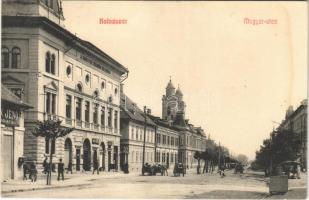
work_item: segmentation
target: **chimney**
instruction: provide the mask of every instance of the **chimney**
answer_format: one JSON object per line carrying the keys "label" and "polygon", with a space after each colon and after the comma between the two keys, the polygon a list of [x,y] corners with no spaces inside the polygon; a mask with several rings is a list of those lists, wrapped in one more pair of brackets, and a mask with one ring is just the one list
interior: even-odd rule
{"label": "chimney", "polygon": [[147,114],[150,115],[151,115],[151,109],[147,109]]}
{"label": "chimney", "polygon": [[132,103],[132,113],[135,114],[136,110],[136,103]]}

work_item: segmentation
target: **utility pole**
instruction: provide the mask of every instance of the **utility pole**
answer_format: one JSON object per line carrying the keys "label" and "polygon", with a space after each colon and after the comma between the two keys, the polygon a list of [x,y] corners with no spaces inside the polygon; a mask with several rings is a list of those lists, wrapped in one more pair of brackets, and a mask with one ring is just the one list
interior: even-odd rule
{"label": "utility pole", "polygon": [[145,144],[146,140],[145,142],[146,137],[146,133],[147,119],[147,108],[148,107],[144,106],[144,121],[145,119],[144,124],[144,131],[143,146],[143,150],[142,165],[142,175],[144,175],[144,171],[145,157]]}
{"label": "utility pole", "polygon": [[220,162],[221,152],[220,141],[219,143],[219,149],[218,162],[218,170],[220,170]]}

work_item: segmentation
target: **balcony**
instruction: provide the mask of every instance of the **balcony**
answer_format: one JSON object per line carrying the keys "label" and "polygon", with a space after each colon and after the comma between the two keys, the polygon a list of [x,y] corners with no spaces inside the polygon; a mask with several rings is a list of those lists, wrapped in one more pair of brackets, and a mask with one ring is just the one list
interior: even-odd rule
{"label": "balcony", "polygon": [[88,122],[84,122],[85,128],[89,129],[90,127],[90,123]]}
{"label": "balcony", "polygon": [[100,124],[93,124],[93,129],[98,131],[100,126],[98,125]]}
{"label": "balcony", "polygon": [[67,119],[66,117],[65,122],[67,125],[72,125],[72,119],[68,118]]}
{"label": "balcony", "polygon": [[77,127],[81,128],[82,126],[82,121],[80,120],[76,120],[76,127]]}

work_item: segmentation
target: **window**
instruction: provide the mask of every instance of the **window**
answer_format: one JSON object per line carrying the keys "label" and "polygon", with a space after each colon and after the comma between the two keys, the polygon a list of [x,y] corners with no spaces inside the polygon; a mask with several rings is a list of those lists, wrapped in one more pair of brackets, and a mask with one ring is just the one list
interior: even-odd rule
{"label": "window", "polygon": [[70,77],[72,72],[71,66],[69,64],[66,69],[66,73],[68,77]]}
{"label": "window", "polygon": [[134,127],[132,127],[131,132],[131,138],[133,141],[134,137]]}
{"label": "window", "polygon": [[101,108],[101,126],[103,126],[104,128],[105,124],[105,108],[103,105]]}
{"label": "window", "polygon": [[108,127],[112,127],[112,108],[108,108]]}
{"label": "window", "polygon": [[165,162],[165,153],[162,153],[162,162]]}
{"label": "window", "polygon": [[2,53],[1,62],[2,68],[9,68],[9,49],[5,47],[2,47]]}
{"label": "window", "polygon": [[136,152],[132,151],[132,157],[131,155],[132,159],[132,162],[134,162],[134,153]]}
{"label": "window", "polygon": [[89,118],[90,108],[90,102],[89,101],[85,101],[85,122],[89,122]]}
{"label": "window", "polygon": [[103,80],[101,83],[101,89],[103,90],[105,87],[105,82]]}
{"label": "window", "polygon": [[54,54],[51,55],[50,52],[47,52],[45,56],[45,70],[47,73],[51,73],[51,74],[55,75],[55,68],[56,58]]}
{"label": "window", "polygon": [[88,73],[85,77],[85,81],[87,85],[88,83],[89,85],[90,77]]}
{"label": "window", "polygon": [[56,60],[54,59],[56,59],[54,54],[52,54],[51,59],[51,66],[50,73],[54,75],[55,75],[55,64]]}
{"label": "window", "polygon": [[167,145],[170,145],[170,136],[167,136]]}
{"label": "window", "polygon": [[162,144],[166,144],[166,135],[163,135],[163,139]]}
{"label": "window", "polygon": [[171,163],[173,163],[174,155],[175,154],[171,153]]}
{"label": "window", "polygon": [[114,128],[117,129],[118,127],[118,111],[114,111]]}
{"label": "window", "polygon": [[45,58],[45,71],[49,73],[50,73],[50,66],[51,56],[49,52],[47,52]]}
{"label": "window", "polygon": [[114,94],[117,95],[118,93],[118,89],[116,87],[114,90]]}
{"label": "window", "polygon": [[93,122],[94,124],[98,124],[98,109],[99,105],[98,104],[94,104],[93,109]]}
{"label": "window", "polygon": [[[48,154],[49,154],[50,145],[49,142],[48,138],[45,138],[45,153]],[[51,147],[52,151],[52,154],[55,154],[55,140],[52,140],[52,149]]]}
{"label": "window", "polygon": [[14,47],[12,50],[12,68],[20,68],[21,62],[21,53],[19,48],[18,47]]}
{"label": "window", "polygon": [[79,82],[76,87],[77,91],[81,93],[83,88],[82,87],[82,86]]}
{"label": "window", "polygon": [[171,137],[171,144],[173,147],[174,143],[174,137]]}
{"label": "window", "polygon": [[139,152],[136,152],[136,162],[138,162],[139,154]]}
{"label": "window", "polygon": [[82,99],[77,97],[76,100],[76,120],[81,121],[82,119]]}
{"label": "window", "polygon": [[71,118],[71,113],[72,101],[72,97],[70,95],[66,95],[66,118],[70,118],[69,119]]}
{"label": "window", "polygon": [[56,94],[48,92],[46,92],[46,113],[49,114],[55,114],[56,106]]}
{"label": "window", "polygon": [[157,137],[157,144],[160,144],[161,142],[161,134],[158,134]]}
{"label": "window", "polygon": [[136,127],[136,140],[140,139],[139,138],[138,133],[138,127]]}

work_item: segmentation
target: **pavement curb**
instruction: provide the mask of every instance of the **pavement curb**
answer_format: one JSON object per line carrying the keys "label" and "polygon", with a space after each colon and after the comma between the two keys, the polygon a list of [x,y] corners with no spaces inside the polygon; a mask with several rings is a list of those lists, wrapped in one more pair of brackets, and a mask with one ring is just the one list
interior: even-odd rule
{"label": "pavement curb", "polygon": [[69,188],[74,187],[87,186],[92,184],[90,183],[84,183],[86,184],[69,185],[61,186],[57,186],[43,187],[35,188],[19,189],[11,190],[7,191],[3,191],[0,193],[5,194],[20,192],[33,191],[40,190],[57,189]]}

